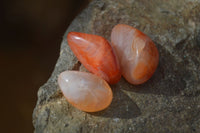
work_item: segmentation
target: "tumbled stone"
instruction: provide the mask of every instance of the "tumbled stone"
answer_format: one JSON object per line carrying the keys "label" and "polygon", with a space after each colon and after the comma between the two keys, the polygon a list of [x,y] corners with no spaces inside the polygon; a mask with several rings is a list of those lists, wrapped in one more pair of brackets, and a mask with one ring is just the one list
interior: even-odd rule
{"label": "tumbled stone", "polygon": [[67,100],[72,105],[77,108],[83,111],[90,112],[94,112],[102,110],[106,108],[110,105],[113,96],[112,91],[108,84],[101,78],[93,74],[84,72],[72,71],[65,71],[61,73],[58,78],[58,82],[59,86]]}
{"label": "tumbled stone", "polygon": [[120,66],[119,65],[118,60],[115,55],[108,41],[104,38],[100,36],[89,34],[77,32],[70,32],[67,37],[67,40],[70,47],[73,52],[81,63],[91,72],[95,74],[100,77],[101,77],[109,83],[112,84],[116,83],[120,80],[121,76]]}
{"label": "tumbled stone", "polygon": [[112,45],[117,54],[117,55],[119,59],[122,71],[122,74],[126,79],[129,82],[133,84],[140,84],[145,82],[146,81],[152,76],[156,69],[158,64],[159,58],[158,50],[152,40],[146,35],[140,31],[133,27],[123,24],[118,24],[112,29],[111,38]]}

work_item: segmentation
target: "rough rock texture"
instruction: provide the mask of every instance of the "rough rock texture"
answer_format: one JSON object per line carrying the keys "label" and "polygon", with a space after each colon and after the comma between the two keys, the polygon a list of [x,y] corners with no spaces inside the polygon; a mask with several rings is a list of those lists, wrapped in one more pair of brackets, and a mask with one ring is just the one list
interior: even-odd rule
{"label": "rough rock texture", "polygon": [[[42,86],[38,92],[38,101],[33,114],[33,122],[36,133],[63,133],[67,132],[72,133],[111,133],[154,132],[200,132],[200,0],[100,0],[102,1],[94,0],[72,23],[63,37],[63,41],[61,47],[60,56],[55,67],[55,69],[47,83]],[[65,70],[78,70],[83,68],[70,50],[66,41],[66,36],[69,31],[76,31],[100,35],[110,40],[111,29],[118,23],[124,23],[135,27],[142,31],[152,38],[158,48],[160,56],[159,65],[157,71],[151,79],[143,85],[135,86],[128,83],[122,78],[118,84],[112,86],[114,97],[112,104],[107,110],[96,113],[88,113],[82,112],[73,107],[66,101],[57,85],[57,78],[58,74]]]}

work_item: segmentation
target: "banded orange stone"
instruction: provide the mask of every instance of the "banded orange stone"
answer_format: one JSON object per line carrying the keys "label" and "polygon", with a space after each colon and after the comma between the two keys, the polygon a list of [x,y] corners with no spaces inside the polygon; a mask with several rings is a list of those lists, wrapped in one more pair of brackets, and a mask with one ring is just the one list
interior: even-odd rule
{"label": "banded orange stone", "polygon": [[133,27],[123,24],[118,24],[112,29],[111,38],[111,42],[112,46],[116,53],[119,59],[120,64],[122,72],[122,74],[128,82],[129,82],[133,84],[141,84],[145,82],[149,79],[151,78],[157,67],[159,60],[159,54],[157,49],[155,45],[151,39],[146,35],[137,29]]}
{"label": "banded orange stone", "polygon": [[105,80],[93,74],[85,72],[73,71],[64,71],[59,75],[58,80],[58,84],[68,102],[75,107],[83,111],[88,112],[95,112],[100,111],[108,107],[110,104],[112,100],[113,96],[112,91],[110,87]]}
{"label": "banded orange stone", "polygon": [[107,40],[101,36],[83,33],[77,32],[69,32],[67,36],[67,40],[69,45],[71,49],[78,59],[84,66],[87,70],[95,74],[100,77],[101,77],[109,83],[112,84],[116,83],[120,80],[121,76],[120,66],[111,46]]}

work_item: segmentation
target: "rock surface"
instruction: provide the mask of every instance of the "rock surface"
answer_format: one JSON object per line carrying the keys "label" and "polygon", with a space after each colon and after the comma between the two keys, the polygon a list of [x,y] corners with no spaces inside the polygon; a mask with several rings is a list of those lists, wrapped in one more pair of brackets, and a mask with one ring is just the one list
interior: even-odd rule
{"label": "rock surface", "polygon": [[[200,0],[172,0],[168,1],[158,0],[150,0],[146,1],[142,0],[94,0],[72,23],[65,33],[61,47],[60,56],[50,79],[38,90],[38,100],[33,115],[33,124],[35,128],[35,133],[63,133],[67,132],[72,133],[107,133],[158,132],[200,132]],[[159,65],[155,73],[151,79],[143,85],[135,86],[130,84],[122,78],[118,84],[112,86],[114,99],[110,107],[106,110],[96,113],[88,113],[82,112],[73,107],[66,101],[57,85],[57,76],[62,72],[66,70],[84,70],[84,69],[70,50],[66,40],[67,32],[74,31],[100,35],[109,40],[112,28],[118,23],[122,23],[130,25],[140,30],[149,36],[155,43],[158,49],[160,57],[159,61]]]}

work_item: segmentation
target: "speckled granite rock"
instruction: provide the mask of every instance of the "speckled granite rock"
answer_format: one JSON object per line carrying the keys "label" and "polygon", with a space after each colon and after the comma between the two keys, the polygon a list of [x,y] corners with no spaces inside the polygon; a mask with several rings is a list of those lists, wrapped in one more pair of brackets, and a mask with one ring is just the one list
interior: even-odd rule
{"label": "speckled granite rock", "polygon": [[[33,114],[33,122],[36,133],[63,133],[67,132],[72,133],[111,133],[154,132],[191,132],[200,132],[200,0],[145,0],[94,0],[72,23],[65,34],[63,40],[61,47],[60,56],[55,67],[55,69],[47,83],[42,86],[38,92],[38,101]],[[158,69],[154,75],[149,81],[142,85],[137,86],[131,85],[122,78],[118,84],[112,86],[114,97],[112,104],[107,110],[96,113],[86,113],[80,111],[68,104],[57,85],[57,77],[59,73],[65,70],[84,70],[69,48],[66,41],[66,36],[69,31],[74,31],[83,32],[100,35],[110,40],[111,29],[118,23],[124,23],[136,27],[151,37],[158,47],[160,57]]]}

